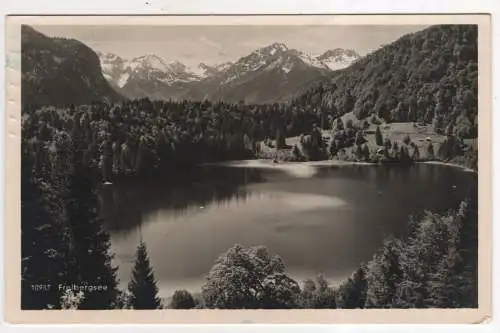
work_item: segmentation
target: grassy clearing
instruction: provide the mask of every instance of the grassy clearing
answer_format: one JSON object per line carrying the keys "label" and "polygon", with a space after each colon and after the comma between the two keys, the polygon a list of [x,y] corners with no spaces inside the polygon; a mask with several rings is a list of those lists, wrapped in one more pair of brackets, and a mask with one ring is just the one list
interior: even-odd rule
{"label": "grassy clearing", "polygon": [[[384,141],[387,137],[392,142],[397,141],[399,145],[401,145],[405,137],[409,136],[411,141],[415,143],[418,147],[422,158],[427,158],[427,149],[430,141],[434,146],[434,151],[436,152],[444,141],[446,136],[435,133],[430,127],[429,125],[424,126],[414,125],[414,123],[393,123],[389,124],[379,124]],[[365,130],[366,134],[365,137],[368,141],[367,144],[371,151],[376,151],[378,147],[376,143],[375,133],[377,125],[371,124],[369,128]],[[299,144],[299,136],[286,138],[286,144],[290,146],[297,145]],[[322,133],[323,137],[328,141],[330,138],[330,130],[324,130]],[[270,153],[277,150],[274,148],[266,147]],[[346,119],[350,118],[348,114]]]}
{"label": "grassy clearing", "polygon": [[[369,122],[369,127],[364,129],[365,133],[366,144],[373,155],[380,148],[376,143],[376,137],[375,133],[378,125],[382,134],[383,140],[388,139],[393,143],[397,142],[398,146],[404,145],[404,140],[408,136],[411,142],[418,147],[420,154],[420,160],[427,160],[432,159],[428,153],[429,144],[433,144],[434,156],[435,159],[441,146],[445,141],[447,136],[435,132],[431,125],[420,125],[416,123],[409,122],[401,123],[383,123],[379,125]],[[261,144],[261,151],[260,158],[269,159],[277,159],[283,161],[297,161],[292,152],[293,145],[296,145],[301,148],[299,136],[286,138],[286,149],[278,149]],[[470,157],[470,151],[464,154],[468,156],[461,156],[445,161],[454,164],[468,166]],[[345,125],[351,119],[355,127],[359,128],[364,121],[357,120],[353,114],[349,113],[341,116]],[[473,150],[477,150],[477,139],[463,140],[466,145],[470,146]],[[323,130],[322,135],[326,143],[330,141],[331,130]],[[344,149],[347,156],[354,156],[353,152],[354,146]],[[275,141],[272,146],[276,146]]]}
{"label": "grassy clearing", "polygon": [[[432,143],[434,147],[434,151],[437,152],[440,146],[445,140],[446,136],[438,134],[431,130],[430,125],[421,126],[411,123],[393,123],[389,124],[381,124],[380,127],[384,141],[387,137],[392,142],[396,141],[400,147],[407,135],[413,143],[419,148],[421,158],[427,158],[427,152],[429,143]],[[367,143],[370,149],[370,150],[377,149],[375,134],[376,129],[376,125],[371,124],[365,137],[368,141]]]}

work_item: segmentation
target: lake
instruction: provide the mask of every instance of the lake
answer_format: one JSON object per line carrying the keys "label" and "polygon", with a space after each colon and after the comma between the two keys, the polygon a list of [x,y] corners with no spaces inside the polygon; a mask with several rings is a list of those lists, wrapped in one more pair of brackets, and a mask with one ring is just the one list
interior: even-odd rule
{"label": "lake", "polygon": [[237,243],[244,245],[264,245],[273,253],[279,254],[283,259],[290,275],[298,281],[324,274],[333,284],[347,277],[362,263],[369,261],[388,235],[400,236],[405,233],[409,216],[427,209],[441,211],[456,207],[461,200],[477,187],[476,174],[447,166],[422,164],[403,167],[399,166],[356,165],[330,166],[325,163],[285,164],[274,165],[266,161],[247,161],[225,165],[207,165],[194,170],[188,175],[143,181],[125,181],[105,187],[102,193],[102,213],[106,219],[115,256],[115,264],[119,265],[118,276],[123,287],[128,283],[136,249],[141,238],[145,241],[162,297],[169,298],[176,289],[186,289],[195,293],[200,291],[204,278],[219,255]]}

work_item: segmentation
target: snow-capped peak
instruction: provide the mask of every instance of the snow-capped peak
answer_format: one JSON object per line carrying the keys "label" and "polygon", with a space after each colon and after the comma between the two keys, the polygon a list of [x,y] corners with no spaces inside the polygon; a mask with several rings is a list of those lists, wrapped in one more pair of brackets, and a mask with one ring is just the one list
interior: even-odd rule
{"label": "snow-capped peak", "polygon": [[256,51],[258,53],[268,55],[273,55],[280,52],[284,52],[288,51],[288,48],[285,44],[277,42],[262,48]]}
{"label": "snow-capped peak", "polygon": [[154,69],[160,71],[164,71],[168,70],[168,66],[163,59],[155,55],[150,54],[142,56],[133,59],[128,63],[128,67],[129,67],[133,70],[134,70],[140,67],[141,68],[145,68]]}
{"label": "snow-capped peak", "polygon": [[207,76],[207,72],[211,69],[211,67],[203,63],[201,63],[196,66],[191,67],[187,67],[186,70],[191,73],[201,78],[205,77]]}
{"label": "snow-capped peak", "polygon": [[290,50],[294,53],[293,54],[300,58],[305,64],[314,67],[324,69],[329,69],[328,66],[316,57],[313,56],[297,50]]}
{"label": "snow-capped peak", "polygon": [[230,62],[220,64],[216,65],[208,65],[204,63],[200,63],[195,67],[187,67],[186,70],[187,72],[191,73],[201,79],[217,74],[218,74],[230,67],[233,64]]}
{"label": "snow-capped peak", "polygon": [[315,58],[320,61],[324,64],[328,66],[328,68],[332,70],[336,70],[344,68],[350,66],[354,62],[360,58],[360,55],[352,49],[345,49],[338,48],[330,50],[325,52],[321,55]]}
{"label": "snow-capped peak", "polygon": [[284,43],[276,42],[255,50],[251,53],[233,62],[228,62],[216,65],[202,63],[192,66],[188,66],[178,61],[167,61],[155,54],[148,54],[128,60],[121,58],[116,54],[98,52],[104,77],[114,85],[122,88],[132,80],[161,82],[170,86],[179,83],[186,83],[200,81],[210,77],[220,77],[223,85],[241,77],[248,73],[262,70],[269,71],[277,69],[286,74],[292,71],[296,68],[313,67],[324,71],[341,69],[349,66],[360,57],[355,51],[338,48],[329,50],[320,55],[309,54],[295,49],[289,49]]}
{"label": "snow-capped peak", "polygon": [[179,61],[174,61],[168,62],[158,56],[153,54],[149,54],[133,58],[132,60],[128,61],[110,53],[105,54],[98,53],[101,63],[103,74],[106,79],[122,89],[131,79],[155,80],[168,84],[172,84],[178,82],[186,82],[199,80],[201,77],[197,71],[193,71]]}
{"label": "snow-capped peak", "polygon": [[102,62],[104,61],[111,62],[116,61],[120,61],[123,59],[117,55],[113,53],[107,53],[97,52],[97,54]]}

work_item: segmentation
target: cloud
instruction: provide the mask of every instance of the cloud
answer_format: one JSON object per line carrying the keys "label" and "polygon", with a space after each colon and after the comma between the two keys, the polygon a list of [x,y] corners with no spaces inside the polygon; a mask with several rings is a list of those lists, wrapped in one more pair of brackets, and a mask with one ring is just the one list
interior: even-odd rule
{"label": "cloud", "polygon": [[221,46],[220,44],[209,39],[203,36],[198,39],[198,40],[204,44],[209,46],[214,47],[220,48]]}
{"label": "cloud", "polygon": [[238,45],[246,49],[256,49],[264,47],[274,42],[274,38],[273,40],[271,36],[266,36],[257,40],[249,40],[238,42]]}

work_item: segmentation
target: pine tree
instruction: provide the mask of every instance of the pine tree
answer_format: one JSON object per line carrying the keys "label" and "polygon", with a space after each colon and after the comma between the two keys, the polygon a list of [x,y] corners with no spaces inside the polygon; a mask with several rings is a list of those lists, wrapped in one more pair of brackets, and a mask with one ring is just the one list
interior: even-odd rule
{"label": "pine tree", "polygon": [[356,145],[355,148],[355,157],[357,160],[361,160],[363,157],[363,151],[362,146],[358,145]]}
{"label": "pine tree", "polygon": [[285,138],[284,131],[280,128],[279,127],[276,131],[276,145],[277,149],[283,149],[285,146]]}
{"label": "pine tree", "polygon": [[477,185],[471,191],[471,197],[460,204],[459,215],[462,222],[460,226],[460,236],[458,242],[458,247],[460,255],[463,260],[458,267],[462,273],[462,279],[465,283],[462,282],[463,297],[462,306],[473,308],[478,307],[478,196]]}
{"label": "pine tree", "polygon": [[21,160],[21,282],[21,309],[35,309],[60,308],[60,295],[57,285],[66,281],[69,246],[67,239],[64,235],[64,228],[54,210],[51,206],[54,200],[50,200],[54,194],[51,188],[37,179],[33,172],[33,162],[30,155],[23,153]]}
{"label": "pine tree", "polygon": [[81,285],[101,287],[101,291],[86,292],[84,299],[80,305],[80,309],[111,309],[115,307],[118,293],[116,275],[117,268],[112,267],[112,255],[110,251],[110,236],[104,228],[103,220],[98,214],[98,203],[96,194],[93,187],[97,176],[85,160],[83,154],[78,137],[74,139],[73,168],[69,185],[69,195],[67,199],[67,215],[71,228],[73,239],[73,250],[77,268],[72,275],[72,282]]}
{"label": "pine tree", "polygon": [[398,142],[396,141],[394,141],[392,145],[391,156],[393,158],[396,160],[399,160],[400,156],[400,152]]}
{"label": "pine tree", "polygon": [[435,158],[435,154],[434,149],[432,142],[429,142],[429,144],[427,150],[427,158],[431,160]]}
{"label": "pine tree", "polygon": [[402,272],[399,260],[400,260],[399,255],[401,247],[401,242],[398,240],[386,240],[381,250],[368,265],[368,267],[366,279],[368,284],[367,293],[367,307],[383,308],[392,307],[393,301],[396,295],[398,284],[401,282]]}
{"label": "pine tree", "polygon": [[133,309],[161,309],[162,307],[161,300],[158,295],[158,288],[154,277],[154,273],[149,260],[145,243],[142,240],[137,248],[135,265],[132,274],[131,280],[128,286],[128,289],[130,293],[130,304]]}
{"label": "pine tree", "polygon": [[412,160],[414,161],[418,161],[420,158],[420,151],[417,145],[414,145],[413,150]]}
{"label": "pine tree", "polygon": [[401,146],[400,148],[399,157],[399,161],[403,162],[407,162],[408,160],[408,154],[407,150],[405,146]]}
{"label": "pine tree", "polygon": [[366,299],[367,283],[365,273],[366,268],[363,264],[348,280],[347,285],[344,292],[344,307],[350,309],[361,308],[365,308]]}
{"label": "pine tree", "polygon": [[376,144],[379,146],[383,146],[384,145],[383,138],[381,131],[379,126],[377,126],[375,136],[376,140]]}

